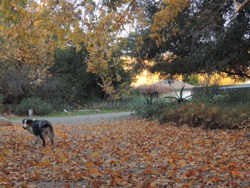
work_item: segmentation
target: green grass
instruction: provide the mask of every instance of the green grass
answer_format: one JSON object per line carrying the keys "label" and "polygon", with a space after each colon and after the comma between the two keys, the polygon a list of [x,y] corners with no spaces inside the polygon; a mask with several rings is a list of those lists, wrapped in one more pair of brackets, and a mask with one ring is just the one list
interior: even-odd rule
{"label": "green grass", "polygon": [[84,110],[64,112],[57,112],[46,115],[43,117],[57,117],[72,116],[84,115],[99,114],[106,113],[121,112],[126,110],[109,109],[103,109],[101,110]]}
{"label": "green grass", "polygon": [[[65,112],[59,111],[61,112],[56,112],[42,116],[38,116],[34,115],[33,118],[40,117],[58,117],[75,116],[85,115],[98,114],[111,113],[120,112],[124,112],[128,110],[124,109],[99,109],[101,110],[97,109],[99,110],[83,110],[73,111]],[[11,120],[15,120],[25,117],[23,116],[12,116],[10,117],[6,117]]]}

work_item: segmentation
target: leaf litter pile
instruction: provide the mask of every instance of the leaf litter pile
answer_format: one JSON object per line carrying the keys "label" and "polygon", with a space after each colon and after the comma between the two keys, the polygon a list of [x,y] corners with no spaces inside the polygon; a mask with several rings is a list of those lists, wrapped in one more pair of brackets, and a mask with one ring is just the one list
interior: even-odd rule
{"label": "leaf litter pile", "polygon": [[21,125],[15,125],[11,127],[0,127],[0,187],[215,187],[248,187],[250,183],[250,141],[246,134],[246,130],[226,131],[228,130],[205,130],[187,127],[176,127],[169,125],[163,126],[151,121],[137,120],[126,120],[113,123],[101,123],[97,125],[68,126],[58,125],[54,125],[55,135],[55,147],[52,149],[48,140],[46,148],[41,147],[39,148],[33,147],[34,137],[22,129]]}

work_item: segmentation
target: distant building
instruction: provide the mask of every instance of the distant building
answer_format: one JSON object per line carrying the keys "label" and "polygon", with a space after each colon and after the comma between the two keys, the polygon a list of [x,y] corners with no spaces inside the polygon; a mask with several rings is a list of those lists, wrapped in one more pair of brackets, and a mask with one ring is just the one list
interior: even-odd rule
{"label": "distant building", "polygon": [[219,86],[219,89],[233,89],[246,88],[250,88],[250,83],[248,84],[243,84],[233,85],[229,85]]}
{"label": "distant building", "polygon": [[250,84],[240,84],[236,85],[227,85],[219,86],[201,87],[197,87],[193,88],[193,98],[197,99],[203,97],[204,99],[204,97],[212,99],[213,98],[216,96],[220,96],[222,95],[227,97],[229,102],[232,103],[249,103],[250,101]]}
{"label": "distant building", "polygon": [[184,87],[182,94],[182,97],[185,98],[191,98],[193,87],[194,89],[194,86],[189,84],[182,81],[175,80],[171,80],[167,79],[168,80],[164,80],[148,85],[143,85],[136,88],[141,93],[145,95],[153,96],[156,97],[160,97],[171,96],[176,97],[180,96],[180,92],[183,87]]}

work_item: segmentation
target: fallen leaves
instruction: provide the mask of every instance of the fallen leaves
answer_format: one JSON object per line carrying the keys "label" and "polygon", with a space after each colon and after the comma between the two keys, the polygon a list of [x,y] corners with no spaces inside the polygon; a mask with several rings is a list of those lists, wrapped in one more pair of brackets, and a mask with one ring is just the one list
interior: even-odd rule
{"label": "fallen leaves", "polygon": [[202,187],[210,186],[233,187],[246,187],[249,185],[250,173],[250,153],[249,149],[250,141],[244,136],[246,130],[240,131],[231,131],[221,130],[213,131],[184,127],[179,128],[169,125],[162,126],[154,122],[150,122],[141,120],[128,120],[109,124],[73,126],[54,125],[56,140],[54,149],[49,145],[45,148],[36,148],[32,146],[34,138],[20,127],[16,125],[12,127],[0,128],[0,187],[12,187],[22,185],[29,187],[35,186],[40,187],[48,186],[67,187],[163,187],[193,187],[197,186]]}

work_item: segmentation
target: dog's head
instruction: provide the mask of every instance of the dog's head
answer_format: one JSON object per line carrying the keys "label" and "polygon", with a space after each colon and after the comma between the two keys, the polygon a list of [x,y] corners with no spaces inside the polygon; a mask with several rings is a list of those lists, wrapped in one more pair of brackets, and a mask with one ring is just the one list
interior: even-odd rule
{"label": "dog's head", "polygon": [[28,129],[29,125],[30,127],[33,121],[32,119],[23,119],[22,122],[22,126],[24,129]]}

